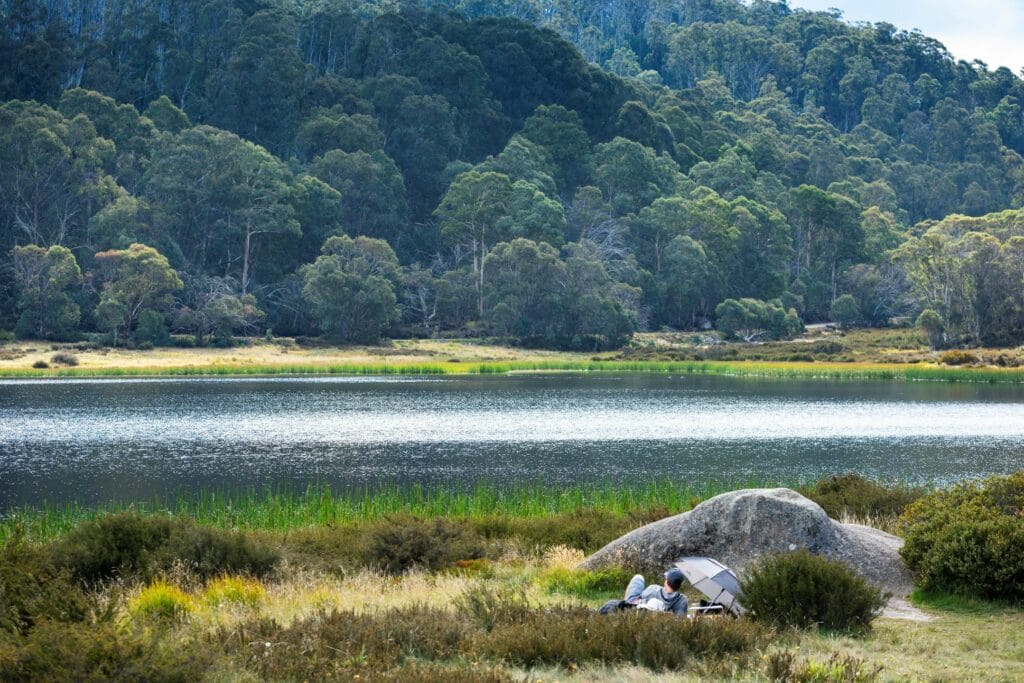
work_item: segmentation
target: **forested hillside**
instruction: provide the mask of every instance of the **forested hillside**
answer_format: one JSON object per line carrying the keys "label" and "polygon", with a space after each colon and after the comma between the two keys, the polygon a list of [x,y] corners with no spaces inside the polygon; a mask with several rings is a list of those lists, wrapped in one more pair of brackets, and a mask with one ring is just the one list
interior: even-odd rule
{"label": "forested hillside", "polygon": [[115,343],[162,344],[172,331],[205,343],[266,331],[362,342],[398,335],[479,334],[568,349],[619,346],[637,329],[699,329],[722,319],[749,338],[790,337],[806,322],[832,318],[885,326],[892,316],[925,315],[937,343],[1015,343],[1024,339],[1024,229],[1017,207],[1024,205],[1024,82],[1009,71],[955,60],[935,40],[885,24],[861,25],[763,0],[431,0],[398,2],[227,0],[179,3],[162,0],[6,1],[0,10],[0,327],[28,338],[71,339],[93,332]]}

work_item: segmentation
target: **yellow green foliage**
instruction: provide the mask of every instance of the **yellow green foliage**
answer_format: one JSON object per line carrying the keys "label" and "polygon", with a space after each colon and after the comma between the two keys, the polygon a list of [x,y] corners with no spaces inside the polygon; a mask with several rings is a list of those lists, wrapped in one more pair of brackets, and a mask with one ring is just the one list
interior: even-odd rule
{"label": "yellow green foliage", "polygon": [[183,616],[193,611],[194,607],[192,598],[178,587],[162,579],[156,579],[128,602],[128,611],[132,616],[139,617],[176,618]]}
{"label": "yellow green foliage", "polygon": [[265,599],[266,593],[262,584],[257,579],[228,575],[224,575],[208,583],[203,595],[203,601],[208,605],[239,604],[252,607],[258,605]]}

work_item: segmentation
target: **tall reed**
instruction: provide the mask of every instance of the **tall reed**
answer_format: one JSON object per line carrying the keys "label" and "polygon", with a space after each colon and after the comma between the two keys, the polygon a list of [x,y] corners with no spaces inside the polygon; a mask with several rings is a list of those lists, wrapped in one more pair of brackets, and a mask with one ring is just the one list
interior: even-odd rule
{"label": "tall reed", "polygon": [[494,362],[372,363],[357,364],[215,364],[165,367],[161,366],[120,368],[69,367],[44,369],[22,368],[1,368],[0,378],[123,377],[169,376],[173,377],[246,375],[250,376],[289,375],[494,375],[527,372],[592,372],[715,375],[788,379],[910,380],[960,382],[1024,382],[1024,368],[970,367],[951,367],[923,364],[769,362],[749,361],[683,361],[519,360]]}
{"label": "tall reed", "polygon": [[215,527],[278,531],[368,521],[391,515],[476,518],[489,516],[534,517],[587,510],[624,514],[658,508],[674,513],[690,509],[693,505],[721,493],[737,489],[771,485],[776,483],[753,480],[728,482],[712,480],[699,485],[663,480],[622,484],[609,481],[561,486],[538,482],[504,486],[483,481],[470,487],[406,485],[333,491],[329,486],[312,486],[304,490],[284,489],[209,491],[132,503],[112,502],[96,505],[67,504],[17,508],[0,517],[0,543],[20,532],[29,541],[45,541],[56,537],[83,522],[108,513],[130,510],[193,517],[198,523]]}

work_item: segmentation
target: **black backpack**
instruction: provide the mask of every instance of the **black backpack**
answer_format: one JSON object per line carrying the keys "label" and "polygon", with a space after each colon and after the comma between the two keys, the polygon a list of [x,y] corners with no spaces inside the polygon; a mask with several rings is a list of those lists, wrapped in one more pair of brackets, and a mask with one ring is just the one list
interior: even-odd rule
{"label": "black backpack", "polygon": [[625,600],[613,599],[607,602],[599,608],[598,612],[601,614],[612,614],[621,611],[635,609],[636,605]]}

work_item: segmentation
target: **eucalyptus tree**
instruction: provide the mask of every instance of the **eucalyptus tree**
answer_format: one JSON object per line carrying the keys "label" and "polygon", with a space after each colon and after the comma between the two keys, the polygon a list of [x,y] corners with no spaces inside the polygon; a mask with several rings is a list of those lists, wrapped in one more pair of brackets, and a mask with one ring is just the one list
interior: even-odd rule
{"label": "eucalyptus tree", "polygon": [[395,291],[400,279],[399,262],[393,251],[385,241],[366,237],[337,236],[326,240],[321,255],[314,263],[302,267],[303,287],[302,292],[321,331],[330,338],[347,342],[376,343],[384,332],[400,318]]}
{"label": "eucalyptus tree", "polygon": [[115,343],[129,337],[144,313],[149,312],[162,318],[173,303],[173,294],[184,287],[182,281],[165,256],[152,247],[136,243],[123,250],[110,250],[96,254],[97,272],[100,288],[100,299],[95,312],[98,325],[112,333]]}
{"label": "eucalyptus tree", "polygon": [[233,134],[207,126],[198,126],[162,140],[145,174],[145,195],[153,209],[155,224],[166,240],[169,253],[177,253],[188,270],[229,274],[237,278],[240,293],[244,295],[252,288],[256,266],[267,236],[285,234],[297,239],[301,234],[301,227],[295,216],[292,175],[284,164],[264,149]]}
{"label": "eucalyptus tree", "polygon": [[65,339],[74,336],[80,318],[80,308],[74,297],[75,291],[82,283],[82,273],[72,251],[57,244],[46,249],[35,244],[13,248],[12,268],[19,293],[17,305],[20,315],[15,329],[19,336],[44,339]]}

